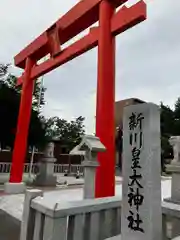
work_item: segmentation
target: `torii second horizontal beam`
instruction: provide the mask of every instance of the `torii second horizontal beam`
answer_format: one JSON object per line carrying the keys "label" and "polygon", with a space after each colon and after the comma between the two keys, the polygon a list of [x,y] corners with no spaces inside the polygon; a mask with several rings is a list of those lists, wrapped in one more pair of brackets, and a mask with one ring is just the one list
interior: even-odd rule
{"label": "torii second horizontal beam", "polygon": [[[44,62],[39,65],[36,65],[32,70],[31,75],[31,79],[34,80],[41,76],[71,60],[77,57],[96,46],[97,46],[98,42],[98,39],[99,27],[95,27],[90,30],[89,34],[72,44],[61,52],[59,55]],[[111,26],[111,30],[113,35],[115,36],[121,33],[143,21],[146,19],[146,5],[144,1],[141,1],[128,8],[124,6],[113,16]],[[21,85],[23,80],[23,76],[22,75],[18,80],[17,85]]]}
{"label": "torii second horizontal beam", "polygon": [[[64,15],[56,22],[52,25],[44,32],[18,54],[14,57],[15,65],[16,66],[24,69],[25,67],[26,58],[30,57],[34,59],[35,62],[39,60],[51,52],[49,40],[49,32],[51,29],[55,29],[59,38],[60,44],[63,44],[81,32],[89,27],[93,24],[98,21],[99,17],[99,5],[102,0],[84,0],[79,2]],[[109,0],[117,7],[121,6],[124,3],[128,0]]]}

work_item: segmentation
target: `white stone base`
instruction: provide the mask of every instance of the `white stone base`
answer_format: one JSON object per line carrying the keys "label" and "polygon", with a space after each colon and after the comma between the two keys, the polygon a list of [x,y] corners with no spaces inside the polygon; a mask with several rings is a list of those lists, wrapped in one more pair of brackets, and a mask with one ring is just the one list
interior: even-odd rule
{"label": "white stone base", "polygon": [[19,183],[14,183],[8,182],[4,184],[4,189],[5,193],[13,194],[24,193],[26,189],[26,187],[24,183],[23,182]]}
{"label": "white stone base", "polygon": [[173,163],[166,166],[166,171],[172,173],[180,173],[180,164],[178,163]]}

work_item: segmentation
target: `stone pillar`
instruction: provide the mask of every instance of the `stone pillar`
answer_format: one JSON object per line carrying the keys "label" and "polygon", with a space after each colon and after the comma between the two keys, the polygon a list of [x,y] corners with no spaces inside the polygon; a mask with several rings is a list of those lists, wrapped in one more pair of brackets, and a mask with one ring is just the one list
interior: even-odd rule
{"label": "stone pillar", "polygon": [[106,147],[106,152],[98,154],[98,160],[100,164],[97,170],[96,175],[96,198],[114,196],[115,190],[115,177],[114,179],[115,171],[115,107],[114,109],[115,101],[115,39],[111,31],[111,21],[113,17],[115,10],[115,6],[114,1],[104,0],[99,3],[99,22],[98,45],[98,67],[97,71],[98,77],[97,83],[96,118],[96,134],[102,142]]}
{"label": "stone pillar", "polygon": [[35,80],[34,82],[30,77],[31,73],[31,71],[35,63],[32,59],[28,58],[26,60],[26,65],[25,72],[23,76],[23,83],[21,95],[21,99],[18,118],[17,129],[14,145],[12,157],[12,163],[9,182],[5,183],[4,190],[7,193],[22,193],[24,192],[26,188],[24,183],[22,182],[24,166],[24,162],[26,157],[27,142],[29,125],[31,113],[32,104],[32,100],[34,85]]}
{"label": "stone pillar", "polygon": [[174,157],[171,163],[172,164],[178,165],[176,164],[179,163],[180,165],[180,136],[172,136],[171,138],[170,136],[169,142],[170,144],[173,148],[173,153]]}
{"label": "stone pillar", "polygon": [[[180,204],[180,136],[172,136],[169,140],[169,142],[173,148],[173,151],[174,157],[171,163],[172,164],[167,165],[166,170],[166,172],[168,172],[172,174],[171,187],[171,198],[167,199],[164,199],[164,201],[171,202],[171,203]],[[180,223],[179,219],[173,218],[172,221],[172,237],[176,237],[176,236],[180,235],[180,231],[179,229]],[[180,239],[180,237],[178,238],[175,239]]]}
{"label": "stone pillar", "polygon": [[46,148],[45,150],[44,157],[41,159],[40,164],[40,170],[38,175],[37,175],[35,180],[34,183],[37,186],[56,186],[56,176],[54,176],[54,162],[56,162],[56,160],[54,157],[54,143],[50,142],[51,143],[48,143]]}
{"label": "stone pillar", "polygon": [[88,199],[96,197],[95,196],[95,179],[96,169],[99,165],[99,163],[97,161],[97,153],[93,152],[91,154],[91,152],[87,150],[87,154],[85,155],[85,159],[82,163],[82,164],[84,167],[84,199]]}
{"label": "stone pillar", "polygon": [[160,240],[162,232],[162,221],[161,198],[161,167],[160,154],[161,150],[160,141],[160,114],[159,107],[150,103],[134,105],[125,107],[123,115],[123,163],[122,172],[123,177],[122,192],[122,202],[121,225],[121,240]]}
{"label": "stone pillar", "polygon": [[88,199],[95,198],[95,184],[96,170],[99,165],[97,158],[97,154],[100,152],[104,152],[106,149],[104,146],[100,141],[98,137],[87,135],[85,135],[81,142],[78,146],[78,150],[83,151],[85,151],[85,155],[84,160],[82,163],[82,164],[84,167],[84,199]]}
{"label": "stone pillar", "polygon": [[171,163],[172,164],[167,165],[166,171],[172,174],[171,198],[170,199],[166,199],[164,200],[169,201],[175,203],[180,204],[180,136],[172,136],[169,140],[169,142],[173,148],[173,151],[174,157]]}

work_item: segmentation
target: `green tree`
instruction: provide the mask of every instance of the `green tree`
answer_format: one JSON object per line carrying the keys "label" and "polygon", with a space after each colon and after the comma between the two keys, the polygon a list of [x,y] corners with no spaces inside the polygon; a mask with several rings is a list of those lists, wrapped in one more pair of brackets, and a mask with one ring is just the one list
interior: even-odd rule
{"label": "green tree", "polygon": [[4,64],[0,63],[0,78],[2,78],[6,76],[7,73],[8,75],[8,72],[9,64]]}
{"label": "green tree", "polygon": [[163,103],[161,103],[161,142],[162,152],[163,158],[172,158],[173,153],[172,146],[170,146],[169,142],[169,138],[174,135],[175,136],[180,135],[180,98],[178,98],[175,103],[174,106],[174,110],[172,109],[168,106],[163,105]]}
{"label": "green tree", "polygon": [[172,109],[168,106],[166,106],[161,102],[160,106],[161,116],[161,134],[164,136],[170,137],[174,132],[175,131],[174,126],[174,113]]}
{"label": "green tree", "polygon": [[50,139],[55,138],[59,140],[62,144],[67,146],[67,150],[69,151],[73,148],[80,143],[81,139],[85,132],[84,129],[84,118],[81,116],[72,121],[68,122],[67,120],[58,118],[59,117],[53,117],[46,120],[44,118],[46,132],[46,136]]}
{"label": "green tree", "polygon": [[161,132],[163,136],[169,137],[173,135],[180,135],[180,98],[178,98],[175,103],[174,106],[174,110],[173,110],[168,106],[163,105],[163,103],[162,102],[160,106],[161,112]]}
{"label": "green tree", "polygon": [[175,103],[174,112],[174,131],[173,135],[180,135],[180,99],[179,97]]}
{"label": "green tree", "polygon": [[[41,85],[41,80],[43,79],[39,79],[35,81],[34,94],[33,92],[32,106],[33,110],[38,111],[40,111],[42,106],[45,104],[44,93],[45,95],[46,88]],[[3,82],[10,88],[15,89],[16,92],[20,94],[21,92],[21,86],[18,86],[16,85],[17,81],[17,77],[9,73],[7,77],[3,79]],[[40,105],[38,104],[40,103]],[[40,102],[39,101],[40,99]]]}
{"label": "green tree", "polygon": [[175,103],[174,114],[176,120],[180,120],[180,99],[179,97]]}
{"label": "green tree", "polygon": [[175,117],[174,112],[169,106],[165,106],[161,101],[160,107],[161,115],[161,159],[162,170],[166,169],[165,168],[164,163],[164,159],[166,158],[171,158],[172,148],[169,143],[169,138],[176,133],[175,124]]}
{"label": "green tree", "polygon": [[[16,88],[16,77],[10,74],[8,74],[8,65],[6,65],[0,64],[0,112],[1,116],[0,121],[0,138],[1,146],[7,147],[8,146],[13,147],[13,144],[15,136],[19,109],[20,99],[20,88]],[[34,102],[34,106],[32,110],[28,140],[30,146],[34,145],[37,147],[44,145],[46,139],[45,136],[45,130],[38,111],[35,109],[36,103],[37,102]],[[37,98],[37,95],[34,97]]]}

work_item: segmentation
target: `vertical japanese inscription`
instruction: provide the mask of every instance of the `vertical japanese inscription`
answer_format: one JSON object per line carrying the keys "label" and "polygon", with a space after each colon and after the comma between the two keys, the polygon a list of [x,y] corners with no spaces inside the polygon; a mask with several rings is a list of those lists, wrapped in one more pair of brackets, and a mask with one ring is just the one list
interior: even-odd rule
{"label": "vertical japanese inscription", "polygon": [[139,211],[144,201],[144,197],[141,191],[143,187],[141,183],[143,177],[141,173],[141,165],[140,158],[141,152],[143,145],[143,137],[142,126],[144,118],[143,114],[141,113],[135,113],[133,112],[129,118],[129,143],[131,147],[132,164],[131,165],[132,173],[129,177],[128,186],[128,198],[129,210],[129,214],[127,217],[128,223],[129,221],[128,228],[132,230],[132,231],[136,231],[144,233],[143,224],[143,220],[140,215]]}

